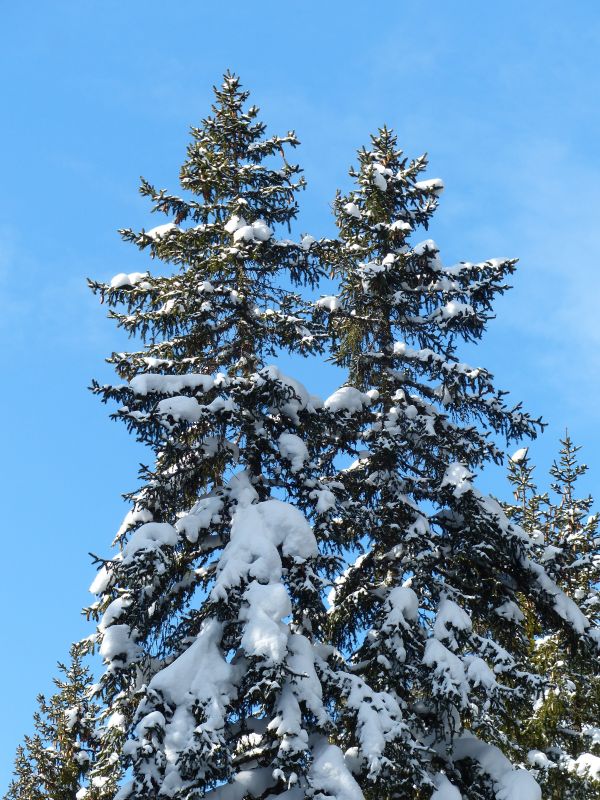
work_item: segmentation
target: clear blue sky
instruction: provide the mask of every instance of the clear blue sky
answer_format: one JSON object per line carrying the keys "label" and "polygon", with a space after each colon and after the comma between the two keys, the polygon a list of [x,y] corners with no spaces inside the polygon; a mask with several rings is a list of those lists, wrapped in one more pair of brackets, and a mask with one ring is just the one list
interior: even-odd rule
{"label": "clear blue sky", "polygon": [[[3,115],[0,130],[0,325],[3,365],[0,419],[3,425],[1,498],[3,533],[0,620],[3,654],[0,664],[0,790],[7,784],[14,747],[29,726],[36,692],[48,689],[56,660],[66,656],[69,643],[89,630],[79,616],[93,573],[87,551],[105,554],[124,511],[119,493],[135,486],[140,452],[86,389],[92,377],[107,378],[102,358],[123,343],[86,287],[85,276],[103,278],[147,264],[115,235],[117,227],[149,225],[147,207],[136,194],[139,174],[174,190],[189,127],[207,112],[211,86],[227,67],[239,72],[273,133],[295,128],[303,144],[298,153],[308,180],[300,227],[316,236],[330,232],[328,209],[336,187],[347,185],[346,171],[356,149],[383,122],[395,127],[408,154],[430,152],[430,177],[443,177],[447,188],[431,232],[447,262],[509,255],[522,259],[514,290],[498,304],[498,318],[471,360],[492,369],[501,385],[549,422],[548,432],[531,449],[542,473],[550,463],[558,436],[567,424],[592,470],[587,488],[593,492],[600,479],[600,296],[597,277],[600,266],[600,111],[600,7],[594,0],[571,3],[536,0],[500,3],[392,0],[381,2],[226,3],[89,0],[38,2],[3,4],[0,37]],[[484,476],[483,482],[499,494],[504,489],[497,476]],[[309,387],[326,393],[331,386],[320,387],[313,369]]]}

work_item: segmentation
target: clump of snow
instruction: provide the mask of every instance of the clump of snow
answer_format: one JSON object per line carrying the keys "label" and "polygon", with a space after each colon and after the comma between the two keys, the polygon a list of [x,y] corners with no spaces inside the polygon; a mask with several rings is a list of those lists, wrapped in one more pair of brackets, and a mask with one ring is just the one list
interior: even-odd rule
{"label": "clump of snow", "polygon": [[460,792],[448,779],[444,774],[438,773],[434,779],[435,790],[431,796],[430,800],[462,800],[462,796]]}
{"label": "clump of snow", "polygon": [[307,447],[300,437],[294,434],[288,433],[284,433],[279,436],[278,443],[279,451],[283,457],[291,463],[291,472],[298,472],[309,459],[309,455]]}
{"label": "clump of snow", "polygon": [[447,467],[441,485],[443,487],[452,485],[454,497],[458,498],[468,491],[472,489],[471,479],[473,478],[472,473],[463,465],[458,462],[454,462]]}
{"label": "clump of snow", "polygon": [[216,496],[208,496],[199,499],[191,510],[176,522],[175,527],[178,533],[183,533],[189,542],[193,543],[197,542],[201,530],[208,529],[213,521],[220,521],[220,513],[223,507],[223,498]]}
{"label": "clump of snow", "polygon": [[135,557],[139,551],[150,552],[156,552],[166,546],[175,546],[179,539],[176,529],[168,523],[149,522],[142,525],[135,531],[125,546],[122,552],[122,559],[124,564],[131,562]]}
{"label": "clump of snow", "polygon": [[390,175],[391,171],[378,163],[372,165],[371,177],[373,182],[378,189],[382,191],[386,191],[388,187],[388,183],[385,176],[386,174]]}
{"label": "clump of snow", "polygon": [[245,604],[240,611],[240,620],[246,622],[241,642],[242,647],[248,655],[262,658],[268,664],[280,664],[287,654],[288,627],[281,620],[292,612],[291,601],[282,583],[263,584],[253,580],[243,594]]}
{"label": "clump of snow", "polygon": [[418,190],[427,191],[432,191],[436,194],[441,194],[444,189],[444,184],[442,179],[438,178],[432,178],[434,179],[429,179],[415,182],[414,185]]}
{"label": "clump of snow", "polygon": [[273,234],[268,225],[262,220],[258,220],[248,225],[244,218],[234,215],[224,227],[227,232],[233,234],[233,238],[234,242],[244,241],[245,242],[251,242],[255,241],[264,242],[269,240]]}
{"label": "clump of snow", "polygon": [[240,508],[233,516],[230,539],[221,556],[218,567],[216,580],[211,595],[212,600],[227,600],[229,589],[239,585],[248,578],[254,578],[261,582],[277,581],[281,579],[282,569],[279,547],[284,556],[305,560],[317,555],[317,545],[311,526],[299,510],[279,500],[272,499]]}
{"label": "clump of snow", "polygon": [[528,451],[527,447],[519,449],[510,457],[510,461],[516,464],[518,464],[522,462],[526,459]]}
{"label": "clump of snow", "polygon": [[104,630],[100,647],[100,654],[106,663],[110,665],[114,662],[120,662],[120,666],[127,666],[138,658],[140,649],[135,640],[135,635],[128,624],[118,624],[112,625]]}
{"label": "clump of snow", "polygon": [[527,755],[527,759],[530,765],[542,769],[549,769],[554,768],[557,766],[555,762],[551,761],[546,754],[539,750],[530,750]]}
{"label": "clump of snow", "polygon": [[315,304],[317,308],[323,308],[330,312],[335,312],[341,308],[341,301],[339,297],[334,295],[329,296],[325,296],[319,299]]}
{"label": "clump of snow", "polygon": [[168,223],[154,227],[145,233],[146,236],[156,241],[163,238],[169,234],[172,230],[178,230],[177,226],[173,223]]}
{"label": "clump of snow", "polygon": [[[133,273],[119,273],[112,278],[109,285],[111,289],[116,289],[128,286],[134,286],[148,279],[150,273],[131,272]],[[142,287],[147,289],[147,286]]]}
{"label": "clump of snow", "polygon": [[600,757],[589,753],[583,753],[576,759],[569,759],[567,763],[567,769],[581,777],[589,777],[600,782]]}
{"label": "clump of snow", "polygon": [[358,206],[352,202],[347,202],[343,207],[343,211],[350,216],[357,218],[360,218],[360,212]]}
{"label": "clump of snow", "polygon": [[340,748],[323,740],[314,750],[314,759],[309,776],[309,781],[317,796],[335,798],[335,800],[364,800],[362,791],[350,771]]}
{"label": "clump of snow", "polygon": [[511,763],[497,747],[483,742],[471,734],[465,733],[456,742],[454,748],[454,759],[459,761],[468,758],[476,762],[482,771],[490,777],[493,782],[497,800],[541,800],[541,790],[531,773],[524,769],[515,769]]}
{"label": "clump of snow", "polygon": [[300,245],[302,249],[307,251],[311,249],[312,246],[316,243],[316,239],[312,236],[307,234],[302,236]]}
{"label": "clump of snow", "polygon": [[325,408],[333,412],[344,411],[352,413],[363,410],[366,407],[370,406],[372,402],[372,398],[366,393],[364,393],[354,387],[349,386],[345,386],[340,388],[324,401]]}
{"label": "clump of snow", "polygon": [[434,682],[434,693],[445,696],[452,695],[456,696],[460,705],[465,708],[468,704],[468,686],[463,664],[459,657],[449,650],[437,638],[431,638],[426,641],[423,663],[428,666],[433,668]]}
{"label": "clump of snow", "polygon": [[519,623],[523,621],[525,617],[518,605],[514,601],[508,600],[495,609],[495,613],[507,620]]}
{"label": "clump of snow", "polygon": [[183,420],[192,423],[198,422],[202,415],[204,407],[199,404],[196,398],[180,395],[159,401],[156,407],[158,414],[171,416],[175,420]]}
{"label": "clump of snow", "polygon": [[401,220],[397,220],[390,224],[390,230],[397,231],[408,232],[412,230],[412,226],[408,222]]}
{"label": "clump of snow", "polygon": [[199,389],[203,392],[207,392],[215,386],[215,378],[209,375],[193,373],[178,375],[166,375],[151,373],[142,373],[131,379],[130,386],[136,395],[144,396],[150,393],[175,394],[186,388]]}
{"label": "clump of snow", "polygon": [[441,641],[448,641],[454,649],[457,645],[454,630],[467,632],[471,630],[472,626],[472,622],[470,616],[455,602],[447,598],[443,598],[438,608],[433,629],[434,636]]}

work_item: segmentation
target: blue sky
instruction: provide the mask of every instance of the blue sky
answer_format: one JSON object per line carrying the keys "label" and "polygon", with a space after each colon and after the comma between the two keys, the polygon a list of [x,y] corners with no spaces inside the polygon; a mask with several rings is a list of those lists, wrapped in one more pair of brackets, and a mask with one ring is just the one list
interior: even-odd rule
{"label": "blue sky", "polygon": [[[36,692],[48,689],[55,662],[66,655],[70,641],[89,632],[79,613],[94,573],[88,551],[104,554],[125,510],[119,494],[135,486],[137,465],[144,456],[87,390],[91,377],[108,378],[102,359],[124,343],[86,288],[85,276],[103,278],[147,266],[143,258],[119,241],[116,228],[149,225],[147,206],[137,195],[138,175],[174,189],[190,126],[207,113],[211,87],[228,67],[240,74],[273,133],[295,128],[303,144],[297,152],[309,183],[298,228],[318,236],[332,232],[328,208],[337,186],[347,186],[346,172],[356,149],[384,122],[394,127],[407,153],[430,152],[429,177],[443,177],[447,188],[430,232],[446,262],[512,255],[521,258],[514,289],[500,301],[489,334],[469,359],[490,368],[515,399],[549,422],[547,433],[531,448],[541,474],[550,464],[559,434],[568,426],[591,468],[586,488],[593,492],[600,478],[600,296],[597,276],[600,269],[600,108],[600,9],[596,2],[430,2],[396,0],[372,5],[358,1],[230,3],[85,1],[38,3],[4,5],[0,35],[3,115],[0,130],[0,322],[4,374],[0,411],[3,427],[3,465],[0,489],[4,521],[0,594],[1,664],[0,791],[8,782],[14,748],[29,725]],[[310,388],[327,394],[332,373],[311,370]],[[481,480],[496,493],[506,491],[497,474]]]}

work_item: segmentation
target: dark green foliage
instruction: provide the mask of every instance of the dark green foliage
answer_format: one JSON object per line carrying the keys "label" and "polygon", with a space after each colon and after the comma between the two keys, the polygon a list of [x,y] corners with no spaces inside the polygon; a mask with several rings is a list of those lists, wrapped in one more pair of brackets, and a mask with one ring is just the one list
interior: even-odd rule
{"label": "dark green foliage", "polygon": [[91,676],[83,661],[84,647],[75,644],[71,649],[70,665],[58,664],[61,677],[53,679],[58,691],[47,700],[42,694],[37,698],[39,708],[34,714],[35,734],[25,736],[23,745],[19,746],[15,761],[15,777],[6,796],[6,800],[78,800],[77,795],[93,763],[97,744],[94,725],[94,719],[97,708],[89,699]]}

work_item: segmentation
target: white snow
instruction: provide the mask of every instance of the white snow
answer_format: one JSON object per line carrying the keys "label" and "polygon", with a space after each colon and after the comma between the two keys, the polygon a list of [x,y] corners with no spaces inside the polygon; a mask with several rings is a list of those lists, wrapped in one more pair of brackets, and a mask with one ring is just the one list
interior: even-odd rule
{"label": "white snow", "polygon": [[371,174],[373,182],[377,188],[383,191],[387,190],[388,184],[386,179],[384,175],[386,171],[382,164],[373,164]]}
{"label": "white snow", "polygon": [[165,523],[150,522],[142,525],[135,531],[123,549],[122,554],[123,563],[126,564],[132,561],[139,551],[150,552],[156,552],[166,546],[174,547],[177,543],[179,539],[177,531],[172,525]]}
{"label": "white snow", "polygon": [[134,286],[139,283],[148,279],[150,273],[131,272],[133,273],[119,273],[112,278],[109,285],[113,289],[121,288],[127,286]]}
{"label": "white snow", "polygon": [[341,308],[341,301],[339,297],[334,295],[326,296],[319,299],[315,304],[317,308],[323,308],[330,312],[335,312]]}
{"label": "white snow", "polygon": [[469,758],[478,763],[482,771],[488,775],[493,780],[497,800],[541,800],[541,790],[534,778],[527,770],[515,768],[499,749],[495,746],[487,744],[468,733],[464,733],[455,743],[454,750],[454,761]]}
{"label": "white snow", "polygon": [[426,641],[423,663],[427,666],[432,666],[438,690],[436,694],[450,695],[455,694],[459,700],[459,704],[463,707],[468,706],[468,686],[462,661],[436,638],[431,638]]}
{"label": "white snow", "polygon": [[579,776],[584,777],[589,777],[600,782],[600,757],[589,753],[583,753],[576,759],[569,759],[567,763],[567,770],[574,772]]}
{"label": "white snow", "polygon": [[[264,242],[271,238],[272,234],[271,230],[263,220],[258,220],[250,224],[242,224],[235,228],[233,232],[233,238],[234,242],[244,241],[249,242],[257,241]],[[237,218],[233,217],[228,224],[232,227],[235,223],[232,221]],[[243,217],[238,220],[244,222]]]}
{"label": "white snow", "polygon": [[441,641],[449,641],[451,646],[456,647],[457,643],[453,629],[460,631],[470,631],[472,627],[472,622],[470,616],[455,602],[447,598],[442,598],[438,608],[434,625],[433,631],[435,638]]}
{"label": "white snow", "polygon": [[194,397],[179,395],[159,401],[156,407],[159,414],[172,416],[174,420],[182,420],[193,423],[198,422],[202,415],[203,409],[208,407],[201,406]]}
{"label": "white snow", "polygon": [[208,496],[199,499],[189,513],[181,517],[175,524],[175,528],[179,533],[183,533],[189,542],[193,543],[197,542],[201,530],[208,529],[213,521],[220,521],[220,513],[223,507],[223,502],[222,498],[215,496]]}
{"label": "white snow", "polygon": [[467,670],[467,678],[475,687],[480,686],[490,689],[497,685],[496,679],[493,671],[483,659],[477,656],[469,656],[465,659],[468,665]]}
{"label": "white snow", "polygon": [[372,398],[367,394],[362,392],[354,387],[348,386],[344,386],[335,391],[332,395],[325,400],[324,404],[325,408],[333,412],[346,411],[351,413],[362,410],[372,404]]}
{"label": "white snow", "polygon": [[523,621],[525,617],[518,605],[514,601],[508,600],[494,609],[495,613],[507,620],[519,623]]}
{"label": "white snow", "polygon": [[434,779],[435,790],[431,796],[430,800],[462,800],[462,796],[458,789],[452,784],[444,774],[438,773]]}
{"label": "white snow", "polygon": [[414,185],[418,190],[428,191],[432,191],[436,194],[440,194],[444,189],[444,184],[442,179],[438,178],[432,178],[434,179],[429,179],[415,182]]}
{"label": "white snow", "polygon": [[358,206],[352,202],[348,202],[343,206],[343,210],[350,216],[357,218],[360,218],[360,212]]}
{"label": "white snow", "polygon": [[307,251],[311,249],[312,246],[316,243],[316,239],[312,236],[307,234],[307,235],[302,236],[300,245],[302,249]]}
{"label": "white snow", "polygon": [[174,223],[167,223],[155,227],[150,230],[145,232],[146,236],[156,241],[168,235],[171,231],[179,229]]}
{"label": "white snow", "polygon": [[[131,379],[130,386],[136,395],[144,396],[150,393],[177,394],[186,388],[199,389],[203,392],[207,392],[215,386],[215,378],[209,375],[193,373],[178,375],[167,375],[151,373],[142,373]],[[221,384],[225,377],[221,377]]]}
{"label": "white snow", "polygon": [[472,473],[463,465],[458,462],[454,462],[447,467],[442,481],[441,486],[453,486],[453,494],[457,499],[472,488],[471,480],[473,477]]}
{"label": "white snow", "polygon": [[539,750],[530,750],[527,755],[528,762],[531,766],[543,769],[548,769],[556,767],[556,763],[550,760],[545,753]]}
{"label": "white snow", "polygon": [[140,651],[139,647],[135,641],[134,634],[129,626],[125,624],[120,624],[116,625],[112,625],[103,631],[102,641],[100,647],[100,654],[107,664],[116,661],[120,661],[122,665],[127,665],[136,659]]}
{"label": "white snow", "polygon": [[395,231],[399,231],[408,232],[412,230],[412,226],[408,222],[401,220],[397,220],[390,224],[390,230]]}
{"label": "white snow", "polygon": [[278,443],[279,451],[282,456],[291,463],[291,472],[298,472],[309,459],[309,453],[306,445],[299,436],[289,433],[283,433],[279,436]]}
{"label": "white snow", "polygon": [[324,738],[314,750],[314,760],[310,771],[309,780],[318,797],[329,797],[335,800],[364,800],[363,794],[358,784],[352,775],[345,761],[344,756],[340,748],[327,742]]}
{"label": "white snow", "polygon": [[510,457],[510,461],[517,464],[522,462],[526,459],[528,451],[527,447],[519,449]]}
{"label": "white snow", "polygon": [[253,580],[243,594],[246,605],[241,607],[239,619],[246,622],[241,642],[242,647],[249,656],[261,657],[267,665],[280,664],[287,654],[288,627],[281,620],[292,612],[291,601],[282,583],[263,584]]}
{"label": "white snow", "polygon": [[287,503],[273,499],[240,508],[233,516],[230,539],[221,556],[218,567],[216,581],[211,594],[212,600],[227,600],[228,590],[241,584],[244,579],[253,578],[261,582],[280,581],[282,572],[282,567],[279,547],[284,556],[305,560],[317,555],[317,544],[311,527],[300,511]]}
{"label": "white snow", "polygon": [[269,381],[282,384],[284,388],[292,391],[293,396],[287,396],[278,409],[281,413],[295,423],[299,423],[298,411],[305,410],[312,412],[323,405],[322,399],[315,395],[309,393],[305,386],[295,379],[282,373],[280,369],[275,365],[270,365],[260,370],[254,377],[257,383]]}

